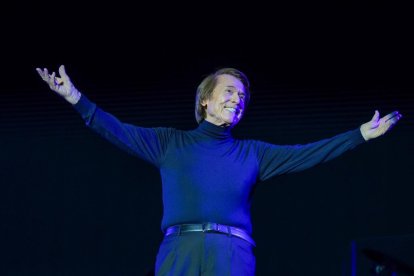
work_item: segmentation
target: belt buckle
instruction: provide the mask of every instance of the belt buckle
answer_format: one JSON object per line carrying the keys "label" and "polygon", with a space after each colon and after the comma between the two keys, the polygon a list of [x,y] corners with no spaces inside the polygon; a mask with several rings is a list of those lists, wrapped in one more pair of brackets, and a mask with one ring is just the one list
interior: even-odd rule
{"label": "belt buckle", "polygon": [[210,222],[208,223],[203,223],[202,226],[202,231],[205,232],[209,232],[214,231],[219,232],[219,224],[215,223],[210,223]]}

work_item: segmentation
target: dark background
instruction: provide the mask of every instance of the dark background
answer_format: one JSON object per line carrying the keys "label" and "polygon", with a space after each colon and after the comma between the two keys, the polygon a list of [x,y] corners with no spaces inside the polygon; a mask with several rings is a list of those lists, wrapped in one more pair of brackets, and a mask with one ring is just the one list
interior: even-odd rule
{"label": "dark background", "polygon": [[[269,6],[237,3],[233,5],[202,3],[191,6],[180,4],[127,5],[120,2],[100,5],[39,3],[29,6],[19,3],[4,11],[1,24],[2,58],[0,100],[0,275],[144,275],[151,271],[161,238],[160,223],[162,212],[160,176],[154,167],[119,150],[88,129],[70,105],[49,90],[34,71],[36,67],[46,67],[53,71],[63,63],[76,87],[105,110],[127,122],[143,126],[169,126],[184,129],[196,128],[194,116],[195,89],[205,75],[221,67],[234,67],[246,72],[252,84],[252,99],[245,117],[233,132],[236,137],[258,139],[278,144],[306,143],[331,136],[357,127],[370,120],[376,108],[383,115],[398,109],[404,116],[390,134],[361,146],[331,162],[297,174],[278,177],[262,183],[256,189],[252,211],[258,275],[351,275],[351,250],[359,240],[391,239],[398,240],[391,253],[396,258],[412,264],[414,259],[405,238],[414,234],[412,165],[414,122],[412,18],[409,7],[377,3],[371,6],[344,4],[302,4]],[[366,258],[360,258],[367,268],[372,263]]]}

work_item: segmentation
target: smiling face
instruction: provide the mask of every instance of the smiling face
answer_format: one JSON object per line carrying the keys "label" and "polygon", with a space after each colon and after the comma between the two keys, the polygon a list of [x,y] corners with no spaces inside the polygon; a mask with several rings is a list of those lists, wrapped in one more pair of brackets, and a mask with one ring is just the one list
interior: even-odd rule
{"label": "smiling face", "polygon": [[217,83],[210,98],[205,100],[200,104],[205,108],[206,114],[205,120],[216,125],[225,127],[229,126],[234,127],[241,119],[244,111],[246,95],[245,89],[243,83],[237,78],[231,75],[225,74],[217,76]]}

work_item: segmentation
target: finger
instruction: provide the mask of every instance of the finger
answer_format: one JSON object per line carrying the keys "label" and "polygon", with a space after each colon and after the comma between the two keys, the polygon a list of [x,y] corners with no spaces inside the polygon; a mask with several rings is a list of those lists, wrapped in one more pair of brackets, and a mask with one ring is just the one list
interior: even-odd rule
{"label": "finger", "polygon": [[36,69],[36,70],[40,76],[45,82],[46,80],[46,78],[44,72],[39,68]]}
{"label": "finger", "polygon": [[393,125],[397,123],[402,117],[402,115],[400,114],[398,114],[388,120],[387,123],[389,122],[389,123]]}
{"label": "finger", "polygon": [[37,68],[35,69],[40,76],[43,77],[43,71],[39,68]]}
{"label": "finger", "polygon": [[44,81],[47,81],[47,74],[45,74],[44,70],[43,70],[40,68],[36,68],[36,70]]}
{"label": "finger", "polygon": [[[398,113],[398,114],[391,118],[387,120],[384,124],[383,129],[383,133],[385,133],[391,130],[402,117],[402,115]],[[391,113],[392,114],[396,112]]]}
{"label": "finger", "polygon": [[394,112],[388,114],[381,119],[385,122],[395,117],[395,116],[399,116],[400,113],[398,111],[394,111]]}
{"label": "finger", "polygon": [[44,72],[43,70],[44,75],[44,79],[46,82],[50,82],[50,76],[48,72],[47,68],[44,68]]}
{"label": "finger", "polygon": [[54,78],[54,74],[53,72],[50,76],[48,73],[47,78],[48,78],[47,81],[48,84],[51,89],[54,90],[56,85],[55,84]]}
{"label": "finger", "polygon": [[50,75],[50,79],[51,85],[52,83],[55,87],[57,83],[56,79],[56,75],[55,72],[51,72],[53,73]]}

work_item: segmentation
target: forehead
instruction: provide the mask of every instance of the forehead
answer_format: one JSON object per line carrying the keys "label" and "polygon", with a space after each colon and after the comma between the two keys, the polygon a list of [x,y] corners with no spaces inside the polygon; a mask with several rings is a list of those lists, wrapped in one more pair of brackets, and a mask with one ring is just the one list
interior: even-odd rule
{"label": "forehead", "polygon": [[233,87],[237,89],[238,90],[245,92],[244,86],[242,82],[237,78],[231,75],[226,74],[222,74],[222,75],[217,76],[217,82],[216,87],[220,88],[229,87]]}

